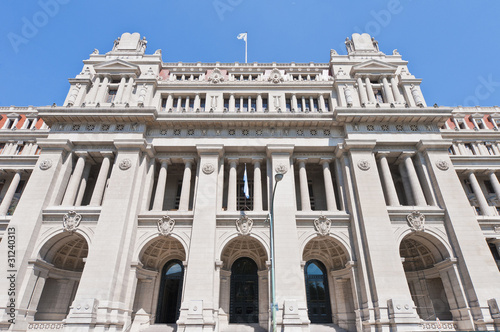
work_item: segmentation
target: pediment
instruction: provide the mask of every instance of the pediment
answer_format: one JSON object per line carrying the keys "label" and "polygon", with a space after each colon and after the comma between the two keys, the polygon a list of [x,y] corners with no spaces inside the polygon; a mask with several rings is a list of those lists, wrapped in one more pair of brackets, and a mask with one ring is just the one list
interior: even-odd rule
{"label": "pediment", "polygon": [[360,73],[365,73],[376,74],[380,73],[393,74],[395,73],[398,67],[397,66],[380,61],[376,60],[370,60],[356,65],[351,68],[351,74]]}
{"label": "pediment", "polygon": [[139,76],[140,72],[140,67],[134,64],[124,61],[120,59],[113,60],[98,64],[94,66],[94,70],[98,73],[133,73]]}

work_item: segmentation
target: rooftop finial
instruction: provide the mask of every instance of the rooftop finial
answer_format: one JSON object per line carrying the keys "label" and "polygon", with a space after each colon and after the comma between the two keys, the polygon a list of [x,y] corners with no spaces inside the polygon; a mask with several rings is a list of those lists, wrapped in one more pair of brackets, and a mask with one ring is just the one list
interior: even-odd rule
{"label": "rooftop finial", "polygon": [[366,33],[361,34],[357,33],[352,34],[352,39],[346,38],[345,42],[348,54],[355,53],[380,53],[378,43],[375,38]]}
{"label": "rooftop finial", "polygon": [[124,33],[121,37],[119,37],[115,40],[112,52],[137,52],[144,53],[145,51],[147,42],[144,36],[141,40],[140,34],[136,32],[132,34],[128,33]]}

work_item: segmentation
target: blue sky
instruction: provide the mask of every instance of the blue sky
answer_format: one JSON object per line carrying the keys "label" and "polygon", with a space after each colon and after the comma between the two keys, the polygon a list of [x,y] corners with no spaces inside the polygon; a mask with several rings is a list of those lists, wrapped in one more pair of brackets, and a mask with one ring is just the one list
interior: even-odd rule
{"label": "blue sky", "polygon": [[389,54],[396,48],[409,63],[410,72],[423,80],[422,89],[428,104],[489,106],[500,104],[500,19],[500,1],[475,0],[368,0],[345,1],[331,0],[127,0],[2,0],[0,15],[0,106],[15,106],[62,104],[69,88],[68,78],[73,77],[81,71],[83,62],[96,47],[102,53],[109,52],[114,40],[124,32],[139,32],[148,39],[147,54],[161,48],[164,62],[227,62],[244,61],[244,42],[235,38],[241,32],[248,31],[249,62],[328,62],[330,48],[336,49],[341,54],[345,54],[344,39],[355,32],[368,32],[376,38],[382,51]]}

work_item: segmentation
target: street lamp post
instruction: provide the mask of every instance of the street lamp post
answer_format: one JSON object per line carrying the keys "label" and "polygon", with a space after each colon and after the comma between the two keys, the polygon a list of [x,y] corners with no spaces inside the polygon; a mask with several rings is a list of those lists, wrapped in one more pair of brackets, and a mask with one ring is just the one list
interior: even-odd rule
{"label": "street lamp post", "polygon": [[272,194],[270,212],[269,221],[270,219],[270,244],[271,266],[271,302],[272,324],[272,332],[276,332],[277,330],[276,314],[277,306],[276,299],[275,276],[275,260],[274,237],[274,200],[277,183],[283,179],[283,174],[278,172],[275,176],[275,182]]}

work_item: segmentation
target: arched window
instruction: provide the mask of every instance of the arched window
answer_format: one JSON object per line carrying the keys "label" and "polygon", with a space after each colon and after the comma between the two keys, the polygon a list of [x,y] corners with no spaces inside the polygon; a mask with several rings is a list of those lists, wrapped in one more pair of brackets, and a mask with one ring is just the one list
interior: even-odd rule
{"label": "arched window", "polygon": [[182,288],[184,272],[184,268],[181,261],[177,260],[171,260],[165,264],[162,270],[160,287],[156,317],[156,323],[175,323],[179,317],[180,309]]}
{"label": "arched window", "polygon": [[326,268],[319,260],[309,260],[305,267],[305,276],[308,311],[308,316],[312,323],[331,323],[332,321],[331,309]]}

